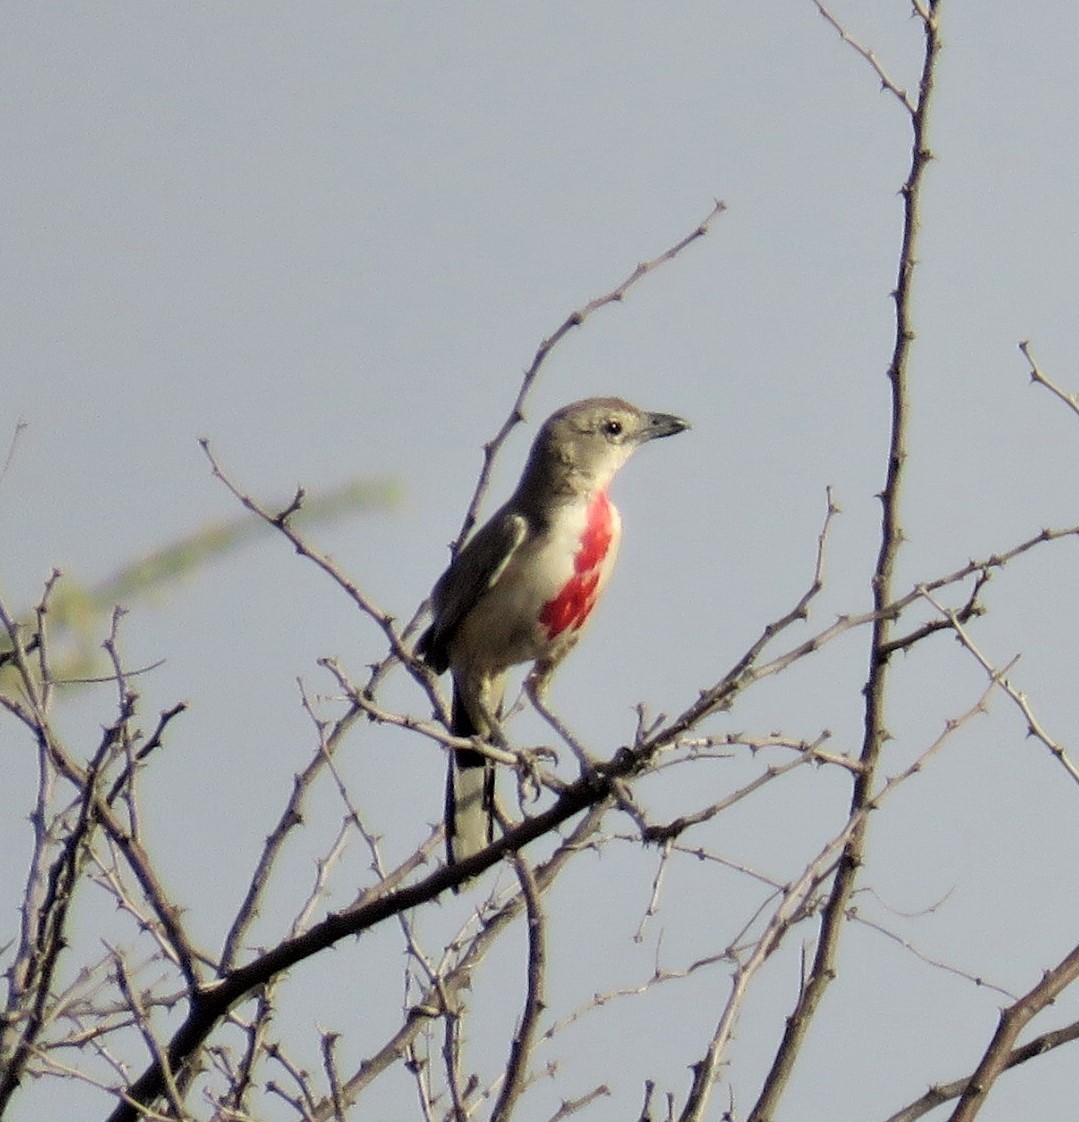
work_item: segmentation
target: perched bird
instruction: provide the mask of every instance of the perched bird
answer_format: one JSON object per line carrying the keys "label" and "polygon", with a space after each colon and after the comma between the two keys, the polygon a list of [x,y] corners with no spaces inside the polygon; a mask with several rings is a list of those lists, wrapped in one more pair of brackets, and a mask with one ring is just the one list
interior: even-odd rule
{"label": "perched bird", "polygon": [[[530,682],[540,696],[554,668],[575,645],[612,572],[621,536],[621,517],[607,495],[613,476],[643,442],[685,431],[690,425],[677,416],[643,411],[617,397],[587,399],[563,407],[548,418],[537,435],[518,486],[508,501],[468,540],[432,589],[432,623],[419,639],[416,650],[438,674],[450,669],[453,677],[452,733],[504,742],[498,725],[508,667],[534,662]],[[446,796],[447,853],[451,865],[486,847],[494,838],[494,766],[490,759],[474,749],[457,749],[450,762]]]}

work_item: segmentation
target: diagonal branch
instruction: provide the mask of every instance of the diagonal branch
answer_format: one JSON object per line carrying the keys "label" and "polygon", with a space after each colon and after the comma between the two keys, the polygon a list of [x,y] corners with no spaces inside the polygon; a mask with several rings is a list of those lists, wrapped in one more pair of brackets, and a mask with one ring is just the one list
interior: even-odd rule
{"label": "diagonal branch", "polygon": [[877,75],[882,89],[891,93],[899,100],[910,116],[915,116],[916,109],[907,90],[896,84],[884,68],[875,52],[850,35],[840,22],[820,0],[811,0],[820,15],[837,33],[842,41],[864,59]]}
{"label": "diagonal branch", "polygon": [[1031,354],[1029,340],[1020,341],[1018,346],[1029,364],[1031,381],[1046,388],[1074,412],[1079,415],[1079,395],[1067,391],[1050,380],[1041,369]]}
{"label": "diagonal branch", "polygon": [[[889,1117],[885,1122],[914,1122],[939,1106],[962,1095],[971,1084],[971,1077],[964,1077],[945,1084],[935,1084],[916,1100]],[[1079,1020],[1062,1028],[1044,1033],[1013,1049],[1006,1058],[1003,1070],[1009,1069],[1079,1039]]]}
{"label": "diagonal branch", "polygon": [[998,1027],[982,1059],[962,1093],[958,1104],[949,1122],[972,1122],[984,1104],[988,1094],[996,1080],[1007,1067],[1019,1034],[1032,1018],[1059,997],[1061,993],[1079,977],[1079,946],[1075,946],[1057,966],[1047,972],[1030,991],[1002,1012]]}
{"label": "diagonal branch", "polygon": [[544,915],[541,908],[539,890],[533,872],[524,858],[514,854],[514,863],[521,886],[528,924],[528,955],[526,1000],[520,1023],[512,1043],[504,1081],[497,1101],[490,1116],[491,1122],[507,1122],[528,1080],[528,1063],[535,1043],[539,1018],[545,1006],[545,988],[547,947]]}
{"label": "diagonal branch", "polygon": [[1026,695],[1011,683],[1008,674],[1018,661],[1019,656],[1015,656],[1003,669],[997,669],[975,643],[955,612],[941,605],[930,593],[925,592],[926,599],[939,611],[962,645],[973,656],[989,677],[991,682],[1002,690],[1015,704],[1027,722],[1028,735],[1036,738],[1047,748],[1063,767],[1073,781],[1079,783],[1079,769],[1069,756],[1066,749],[1049,734],[1036,715]]}

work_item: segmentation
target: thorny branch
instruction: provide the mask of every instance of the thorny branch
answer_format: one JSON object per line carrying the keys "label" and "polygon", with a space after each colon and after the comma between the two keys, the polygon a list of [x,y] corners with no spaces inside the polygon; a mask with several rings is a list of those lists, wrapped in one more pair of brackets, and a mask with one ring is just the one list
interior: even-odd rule
{"label": "thorny branch", "polygon": [[[133,1103],[169,1070],[179,1070],[209,1032],[244,995],[257,992],[286,967],[388,916],[398,915],[426,899],[431,899],[456,879],[444,869],[433,876],[395,894],[389,886],[403,883],[401,874],[378,874],[383,878],[376,893],[361,898],[356,907],[298,934],[268,955],[226,972],[210,985],[193,990],[191,1010],[185,1027],[161,1053],[156,1075],[149,1075],[130,1090],[134,1098],[118,1107],[117,1118],[136,1118],[140,1110]],[[670,723],[643,728],[636,744],[597,766],[596,771],[566,788],[552,807],[516,828],[487,853],[455,871],[457,880],[496,862],[502,853],[513,852],[591,805],[601,818],[609,798],[618,803],[619,783],[647,769],[659,753],[680,744],[689,722],[686,715]],[[797,652],[810,653],[849,629],[872,622],[872,612],[859,617],[845,617],[794,648],[755,668],[749,659],[741,659],[720,694],[731,701],[751,683],[789,664]],[[1000,554],[966,564],[945,577],[918,585],[886,610],[895,614],[924,596],[926,588],[941,589],[990,568],[1003,566],[1040,542],[1047,542],[1079,531],[1077,527],[1066,531],[1044,531]],[[762,642],[753,646],[756,655],[804,612],[806,596],[802,596],[802,610],[787,613],[778,626],[768,628]],[[316,722],[320,734],[316,758],[328,767],[329,741],[337,726],[324,728]],[[86,769],[80,770],[54,745],[55,758],[64,762],[60,773],[79,778],[88,790]],[[111,725],[102,742],[106,747],[122,744],[124,737]],[[818,581],[826,536],[822,531],[812,588]],[[111,830],[118,847],[132,844],[115,823]],[[119,751],[116,757],[124,769],[131,770],[130,753]],[[813,758],[812,750],[801,752],[792,764]],[[104,816],[109,804],[103,798],[95,805]],[[693,743],[686,743],[686,751],[694,752]]]}
{"label": "thorny branch", "polygon": [[[884,1122],[914,1122],[943,1104],[961,1096],[971,1084],[970,1076],[946,1083],[935,1084],[916,1100],[887,1118]],[[1079,1020],[1062,1028],[1044,1033],[1013,1049],[1005,1058],[1002,1070],[1006,1070],[1046,1054],[1063,1045],[1079,1041]]]}
{"label": "thorny branch", "polygon": [[913,117],[917,111],[908,91],[897,84],[888,74],[876,53],[852,36],[826,6],[819,0],[811,0],[820,15],[837,33],[843,43],[851,48],[865,60],[877,75],[881,85],[881,89],[889,92],[899,100],[909,116]]}
{"label": "thorny branch", "polygon": [[[880,543],[872,584],[874,612],[865,690],[864,733],[860,759],[862,771],[854,777],[851,801],[852,820],[858,823],[846,840],[830,895],[821,915],[819,937],[809,976],[798,997],[758,1099],[748,1115],[748,1122],[767,1122],[775,1116],[809,1029],[836,972],[836,963],[845,915],[864,860],[866,822],[859,812],[872,805],[878,765],[888,733],[885,713],[889,675],[889,648],[896,618],[886,609],[895,598],[893,589],[894,571],[903,539],[900,502],[907,448],[907,420],[909,411],[908,364],[913,339],[912,296],[916,271],[921,194],[925,173],[932,156],[926,138],[940,44],[938,21],[939,0],[928,0],[928,6],[916,8],[922,22],[924,41],[921,73],[916,101],[900,92],[866,50],[845,36],[862,56],[868,59],[887,88],[896,93],[909,115],[912,138],[909,171],[901,191],[903,205],[902,236],[896,287],[894,291],[895,327],[893,351],[887,374],[891,391],[890,437],[882,504]],[[843,33],[837,22],[814,0],[819,10]]]}
{"label": "thorny branch", "polygon": [[522,856],[515,854],[514,865],[518,876],[525,905],[528,928],[528,962],[526,976],[526,998],[518,1029],[513,1040],[502,1088],[491,1114],[491,1122],[507,1122],[526,1084],[528,1077],[528,1067],[537,1033],[539,1018],[545,1008],[545,990],[547,971],[547,944],[544,918],[537,884],[533,873]]}
{"label": "thorny branch", "polygon": [[[689,717],[698,710],[696,705],[643,742],[620,750],[615,756],[565,788],[551,806],[518,824],[485,849],[452,867],[442,867],[420,881],[362,901],[354,907],[331,915],[305,932],[284,942],[223,976],[211,988],[202,987],[194,993],[188,1018],[169,1044],[168,1061],[175,1068],[191,1055],[234,1004],[278,974],[347,937],[357,934],[432,899],[454,885],[465,882],[586,809],[601,810],[611,801],[619,802],[620,783],[645,772],[659,753],[674,743],[700,716]],[[846,618],[763,666],[746,670],[745,659],[740,660],[722,696],[730,700],[753,682],[776,672],[793,660],[795,651],[807,654],[849,629],[871,623],[878,615],[872,613]],[[136,1102],[147,1102],[161,1092],[161,1072],[153,1065],[129,1088],[128,1095]],[[998,565],[1030,548],[1025,542],[1007,552],[960,568],[950,579],[959,580],[992,564]],[[890,615],[920,598],[924,586],[919,586],[883,610]],[[126,1102],[111,1116],[111,1122],[134,1122],[137,1115]],[[856,818],[851,838],[861,829],[865,818]],[[783,618],[789,624],[805,613],[792,612]],[[1042,531],[1037,540],[1048,540],[1058,533]],[[867,800],[863,809],[871,809],[875,800]],[[768,638],[774,638],[778,631],[770,629]]]}
{"label": "thorny branch", "polygon": [[997,1078],[1010,1065],[1019,1034],[1032,1019],[1052,1002],[1079,977],[1079,946],[1075,946],[1056,967],[1046,972],[1031,990],[1002,1012],[998,1027],[981,1061],[962,1092],[949,1122],[972,1122],[985,1103],[988,1094]]}
{"label": "thorny branch", "polygon": [[925,597],[943,617],[947,626],[954,631],[956,637],[966,650],[973,656],[989,677],[992,683],[1000,688],[1015,704],[1025,718],[1029,735],[1040,741],[1059,762],[1073,781],[1079,784],[1079,767],[1072,761],[1064,747],[1051,737],[1034,712],[1027,696],[1012,684],[1008,676],[1018,660],[1018,655],[1002,669],[995,668],[987,657],[980,649],[964,626],[957,613],[943,605],[930,593],[926,592]]}
{"label": "thorny branch", "polygon": [[[279,513],[266,509],[227,478],[206,441],[201,442],[214,473],[244,507],[280,532],[299,554],[319,567],[381,631],[387,652],[358,687],[334,658],[319,662],[343,692],[344,712],[327,721],[302,693],[318,742],[268,834],[225,938],[220,962],[197,949],[145,846],[136,777],[183,704],[163,712],[148,739],[134,727],[137,700],[116,643],[119,612],[106,645],[118,694],[117,712],[84,762],[58,740],[49,719],[55,682],[49,660],[47,605],[55,574],[28,629],[0,609],[7,638],[0,669],[16,671],[22,692],[0,695],[0,705],[33,733],[38,755],[39,783],[31,823],[33,841],[22,928],[16,941],[0,1033],[0,1113],[34,1061],[117,1095],[112,1120],[191,1118],[190,1088],[207,1070],[221,1077],[228,1089],[204,1093],[221,1120],[254,1117],[256,1089],[277,1096],[308,1122],[343,1120],[361,1092],[401,1061],[413,1068],[425,1118],[472,1118],[493,1097],[492,1119],[509,1119],[531,1081],[535,1052],[589,1010],[707,968],[731,969],[731,984],[693,1077],[681,1120],[701,1120],[753,981],[793,929],[819,919],[817,946],[751,1120],[771,1119],[835,966],[842,923],[858,918],[852,900],[870,816],[1001,689],[1021,709],[1030,729],[1079,782],[1079,770],[1037,721],[1025,696],[980,652],[966,626],[983,611],[978,595],[991,574],[1036,546],[1079,534],[1079,527],[1042,531],[1009,549],[897,593],[893,571],[903,539],[900,497],[906,451],[907,369],[913,333],[910,309],[921,185],[930,158],[925,131],[939,49],[937,0],[912,0],[926,42],[916,98],[896,82],[874,52],[852,36],[819,0],[811,0],[821,16],[869,66],[910,117],[914,145],[903,195],[903,243],[895,292],[896,332],[888,375],[892,397],[891,429],[871,611],[840,617],[775,654],[779,638],[803,621],[822,587],[827,537],[837,509],[830,492],[810,586],[789,612],[769,624],[726,674],[674,718],[640,723],[632,742],[605,759],[591,752],[540,699],[536,707],[576,756],[581,770],[573,783],[535,767],[535,751],[483,747],[499,763],[515,766],[546,790],[546,804],[465,863],[419,877],[439,839],[437,830],[393,868],[387,866],[338,765],[339,748],[360,718],[413,731],[444,750],[465,745],[446,731],[447,708],[429,671],[411,656],[409,639],[423,609],[403,628],[325,555],[305,540],[292,522],[305,501],[302,487]],[[597,996],[581,1010],[543,1029],[549,949],[542,897],[574,855],[612,840],[598,831],[616,811],[626,815],[635,837],[661,847],[642,925],[659,912],[663,881],[680,860],[719,862],[767,887],[766,896],[725,947],[680,969],[660,969],[642,985]],[[389,919],[400,925],[408,961],[405,1009],[399,1026],[361,1063],[347,1069],[336,1030],[319,1030],[322,1076],[311,1074],[272,1037],[278,983],[288,969]],[[780,736],[701,735],[697,727],[708,716],[730,709],[745,691],[859,627],[871,630],[861,751],[857,756],[824,752],[823,741]],[[854,786],[846,823],[787,884],[683,839],[685,834],[807,763],[837,765]],[[881,782],[889,659],[945,629],[953,631],[990,677],[984,695],[899,774]],[[523,915],[528,926],[525,1002],[505,1068],[486,1084],[461,1070],[468,990],[485,953]],[[1008,1008],[974,1075],[931,1090],[888,1120],[910,1122],[947,1100],[958,1099],[953,1120],[971,1122],[1002,1070],[1079,1037],[1077,1024],[1016,1044],[1027,1023],[1079,976],[1079,947]],[[302,817],[312,785],[328,772],[345,807],[332,843],[316,860],[313,881],[284,939],[266,950],[248,946],[271,875]],[[54,984],[78,882],[88,874],[149,937],[154,968],[169,969],[168,982],[147,986],[119,948],[56,995]],[[768,766],[742,787],[659,823],[634,799],[633,779],[665,768],[717,758],[723,745],[794,751],[796,757]],[[725,206],[718,202],[702,223],[663,254],[639,265],[621,284],[575,311],[538,348],[503,427],[489,443],[458,542],[468,536],[488,486],[492,467],[553,347],[598,309],[621,300],[640,279],[704,235]],[[502,862],[513,863],[518,885],[493,891],[439,958],[425,954],[413,913],[449,888]],[[345,909],[317,919],[331,871],[355,834],[366,844],[375,881]],[[376,689],[399,662],[436,716],[415,718],[379,699]],[[67,1017],[64,1047],[88,1046],[112,1073],[114,1085],[53,1058],[44,1033]],[[140,1038],[153,1061],[134,1082],[109,1037],[124,1030]],[[520,850],[576,820],[576,827],[535,870]],[[576,1114],[610,1091],[603,1084],[559,1105],[551,1122]],[[446,1071],[433,1073],[420,1043],[442,1026]],[[1048,381],[1022,342],[1032,377],[1079,414],[1079,398]],[[923,600],[935,606],[938,617],[898,634],[904,611]],[[159,1029],[158,1015],[181,1006],[182,1024],[169,1038]],[[242,1037],[235,1053],[209,1037],[221,1024]],[[261,1077],[266,1064],[285,1076],[286,1088]],[[655,1084],[648,1080],[642,1117],[651,1116]],[[944,603],[943,591],[955,590],[958,607]]]}
{"label": "thorny branch", "polygon": [[[303,507],[304,489],[298,488],[290,505],[274,514],[228,479],[206,440],[201,445],[214,473],[245,508],[282,533],[299,553],[319,566],[381,630],[388,644],[389,654],[373,668],[367,684],[360,689],[349,686],[350,708],[324,733],[320,729],[320,747],[305,772],[298,777],[277,825],[268,838],[247,892],[225,941],[221,966],[224,977],[235,983],[255,966],[252,982],[241,982],[231,997],[228,985],[215,984],[212,1001],[203,990],[193,989],[188,1021],[174,1038],[163,1062],[150,1069],[131,1091],[134,1101],[120,1105],[116,1117],[127,1117],[136,1102],[148,1102],[161,1091],[162,1064],[181,1065],[201,1043],[214,1024],[245,994],[269,981],[281,967],[270,965],[263,956],[243,967],[238,966],[240,948],[254,918],[273,867],[287,837],[301,819],[300,810],[305,794],[317,774],[329,763],[338,744],[360,716],[391,722],[395,719],[375,703],[375,688],[394,663],[401,663],[425,692],[444,725],[448,714],[429,670],[413,657],[404,642],[419,616],[399,632],[395,620],[371,599],[326,556],[311,546],[292,525],[291,517]],[[649,272],[675,257],[706,232],[725,205],[718,201],[705,219],[692,232],[655,259],[641,263],[617,288],[577,310],[542,344],[524,378],[517,399],[501,434],[485,449],[485,465],[470,508],[471,520],[483,495],[494,456],[520,416],[523,402],[549,352],[562,338],[602,306],[622,300],[630,288]],[[285,941],[294,947],[326,928],[321,925]],[[547,829],[603,797],[601,793],[595,800],[586,799],[573,811],[550,820]],[[558,790],[565,786],[549,775],[542,781]],[[358,908],[377,905],[377,900],[367,898]],[[253,981],[267,965],[271,968],[261,981]],[[342,681],[340,669],[327,663],[327,667]],[[421,724],[408,722],[405,727],[419,728]]]}
{"label": "thorny branch", "polygon": [[[778,906],[773,910],[764,932],[754,943],[748,958],[737,963],[728,999],[704,1056],[693,1067],[693,1079],[685,1107],[679,1117],[679,1122],[701,1122],[718,1070],[733,1032],[737,1016],[745,1002],[748,988],[755,975],[775,950],[788,930],[809,914],[809,901],[819,887],[832,875],[837,881],[842,872],[842,860],[853,839],[863,831],[868,817],[899,787],[921,771],[955,733],[975,717],[983,713],[994,687],[991,683],[976,703],[960,716],[947,721],[943,730],[911,765],[887,781],[873,797],[854,807],[843,831],[829,841],[796,881],[782,892]],[[829,902],[834,896],[834,883]]]}
{"label": "thorny branch", "polygon": [[1033,357],[1030,351],[1030,344],[1028,340],[1019,342],[1018,347],[1028,362],[1031,381],[1044,387],[1071,409],[1075,413],[1079,416],[1079,395],[1066,391],[1048,378]]}

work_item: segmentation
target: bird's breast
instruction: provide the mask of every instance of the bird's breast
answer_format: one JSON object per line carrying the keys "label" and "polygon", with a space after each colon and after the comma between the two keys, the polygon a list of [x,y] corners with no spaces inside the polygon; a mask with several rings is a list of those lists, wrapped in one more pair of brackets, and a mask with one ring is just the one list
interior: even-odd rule
{"label": "bird's breast", "polygon": [[495,583],[468,614],[454,640],[454,663],[489,672],[527,661],[556,660],[573,645],[605,587],[612,571],[621,535],[621,518],[604,493],[598,493],[584,501],[561,506],[541,530],[528,538],[514,554]]}
{"label": "bird's breast", "polygon": [[611,572],[620,534],[620,519],[617,511],[610,502],[605,491],[600,491],[585,508],[584,517],[567,543],[563,547],[567,555],[572,557],[572,571],[567,565],[567,573],[551,597],[544,602],[538,618],[549,642],[568,632],[579,630],[588,619]]}

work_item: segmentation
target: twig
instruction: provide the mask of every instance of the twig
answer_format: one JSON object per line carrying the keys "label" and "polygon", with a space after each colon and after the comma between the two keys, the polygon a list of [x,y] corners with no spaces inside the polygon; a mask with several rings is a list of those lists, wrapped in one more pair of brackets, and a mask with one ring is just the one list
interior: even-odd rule
{"label": "twig", "polygon": [[[417,733],[436,742],[446,749],[466,748],[476,751],[496,762],[512,766],[518,763],[517,753],[496,746],[485,740],[459,737],[445,731],[445,728],[413,716],[396,712],[379,704],[364,690],[358,688],[349,679],[336,658],[325,657],[318,660],[319,664],[329,670],[352,703],[373,721]],[[448,724],[448,710],[446,714]]]}
{"label": "twig", "polygon": [[275,528],[292,544],[298,554],[312,561],[342,589],[363,613],[378,625],[389,644],[393,654],[422,682],[428,680],[421,663],[416,662],[403,644],[395,626],[395,619],[383,610],[340,570],[330,558],[309,545],[303,537],[291,524],[290,518],[301,507],[304,495],[303,487],[298,488],[292,502],[283,510],[275,514],[266,509],[253,498],[241,490],[222,469],[212,450],[208,438],[200,438],[199,443],[211,466],[212,473],[243,506],[270,526]]}
{"label": "twig", "polygon": [[960,643],[973,656],[989,677],[992,683],[1000,688],[1016,705],[1026,720],[1028,735],[1035,737],[1046,747],[1063,767],[1073,781],[1079,784],[1079,767],[1070,759],[1065,748],[1049,735],[1035,714],[1026,695],[1011,684],[1008,674],[1018,662],[1017,655],[1002,669],[996,669],[975,643],[969,633],[963,626],[955,612],[940,604],[931,593],[926,592],[925,597],[942,615]]}
{"label": "twig", "polygon": [[1028,339],[1017,344],[1029,364],[1031,381],[1046,388],[1077,414],[1079,414],[1079,395],[1066,391],[1051,381],[1042,371],[1030,352]]}
{"label": "twig", "polygon": [[586,747],[559,716],[547,705],[544,695],[530,675],[526,680],[525,691],[534,708],[565,744],[571,749],[578,761],[580,774],[584,774],[592,770],[596,762]]}
{"label": "twig", "polygon": [[546,950],[545,923],[541,907],[539,890],[533,872],[523,857],[515,854],[513,863],[519,880],[524,901],[528,931],[528,953],[526,998],[519,1026],[512,1043],[501,1090],[490,1116],[491,1122],[507,1122],[525,1086],[528,1075],[528,1064],[536,1037],[539,1017],[545,1007]]}
{"label": "twig", "polygon": [[660,847],[660,855],[655,874],[653,878],[651,893],[647,907],[634,934],[634,942],[643,942],[645,929],[650,918],[657,914],[659,898],[666,871],[668,867],[673,847],[673,839],[667,838]]}
{"label": "twig", "polygon": [[28,422],[20,418],[16,423],[5,457],[2,467],[0,467],[0,485],[1,487],[13,462],[18,443],[23,433],[28,427]]}
{"label": "twig", "polygon": [[876,74],[881,84],[881,88],[891,93],[902,103],[908,114],[913,116],[916,110],[907,90],[898,86],[888,75],[875,52],[862,44],[849,34],[833,14],[818,0],[811,0],[819,13],[832,27],[838,34],[843,43],[850,47],[866,61]]}
{"label": "twig", "polygon": [[558,1110],[551,1117],[549,1122],[563,1122],[563,1120],[584,1109],[600,1098],[609,1097],[611,1092],[606,1085],[602,1084],[586,1094],[575,1099],[563,1100]]}
{"label": "twig", "polygon": [[731,1038],[738,1013],[742,1007],[749,985],[776,948],[786,932],[803,912],[806,903],[824,879],[831,875],[836,858],[863,817],[863,813],[855,813],[841,833],[826,845],[783,894],[779,905],[772,914],[766,929],[746,961],[738,963],[731,981],[730,992],[703,1057],[691,1067],[693,1075],[686,1103],[678,1122],[700,1122],[704,1114],[722,1057]]}
{"label": "twig", "polygon": [[311,1088],[310,1076],[288,1057],[277,1043],[267,1044],[267,1054],[279,1064],[296,1085],[301,1097],[290,1096],[281,1088],[271,1081],[267,1085],[267,1090],[276,1093],[291,1105],[302,1118],[304,1122],[312,1122],[315,1117],[316,1101]]}
{"label": "twig", "polygon": [[934,958],[921,951],[909,940],[904,938],[881,924],[862,916],[856,907],[852,906],[848,911],[847,920],[854,921],[888,938],[929,966],[961,978],[981,988],[993,990],[1012,1000],[1016,1000],[1016,995],[1003,987],[978,976],[973,975],[950,964]]}
{"label": "twig", "polygon": [[306,795],[347,733],[362,715],[358,707],[354,706],[336,721],[330,733],[324,736],[320,729],[320,742],[307,766],[295,776],[291,791],[274,828],[267,837],[248,886],[247,892],[227,934],[222,951],[222,967],[227,970],[234,967],[239,957],[243,942],[257,914],[260,901],[269,879],[270,873],[283,848],[286,839],[302,820],[302,811]]}
{"label": "twig", "polygon": [[697,700],[659,733],[654,734],[649,742],[660,748],[673,743],[708,714],[729,707],[735,695],[754,681],[778,672],[792,662],[817,649],[842,631],[871,622],[875,617],[873,612],[860,617],[844,617],[806,642],[761,668],[756,665],[762,653],[779,634],[795,623],[807,619],[811,602],[822,590],[825,553],[832,521],[841,509],[835,504],[830,486],[826,489],[827,509],[818,540],[813,574],[809,586],[790,610],[764,627],[760,635],[719,682],[700,693]]}
{"label": "twig", "polygon": [[[966,1077],[944,1084],[934,1084],[918,1099],[889,1117],[885,1122],[914,1122],[944,1103],[959,1097],[971,1084],[971,1077]],[[1003,1066],[1005,1070],[1047,1053],[1063,1045],[1079,1040],[1079,1020],[1063,1028],[1047,1032],[1012,1050]]]}
{"label": "twig", "polygon": [[[745,961],[739,961],[731,985],[731,991],[705,1054],[693,1068],[692,1085],[679,1122],[701,1122],[718,1069],[751,981],[793,925],[807,914],[814,892],[834,873],[836,882],[843,874],[843,860],[854,838],[864,833],[867,817],[902,785],[921,771],[955,733],[974,717],[983,713],[993,689],[991,684],[970,708],[958,718],[949,719],[941,732],[911,765],[887,781],[877,793],[852,809],[845,828],[823,848],[795,882],[785,889],[765,928]],[[812,971],[801,986],[796,1012],[800,1009],[814,980]],[[749,1117],[754,1117],[760,1108],[763,1092]],[[817,969],[818,954],[811,969]],[[835,895],[834,887],[827,908]]]}
{"label": "twig", "polygon": [[267,1033],[274,1011],[273,1007],[272,986],[266,986],[258,997],[254,1016],[248,1024],[243,1024],[233,1015],[233,1021],[240,1025],[247,1041],[233,1077],[229,1082],[227,1093],[227,1105],[238,1116],[246,1112],[246,1100],[255,1088],[255,1070],[268,1050]]}
{"label": "twig", "polygon": [[812,761],[815,757],[810,753],[804,753],[782,764],[770,766],[748,783],[725,797],[697,811],[680,816],[663,825],[650,825],[643,831],[643,839],[648,842],[667,842],[677,838],[688,829],[709,820],[743,800],[768,783]]}
{"label": "twig", "polygon": [[329,1083],[334,1111],[335,1122],[346,1122],[346,1108],[342,1094],[336,1059],[334,1052],[336,1043],[339,1037],[339,1033],[328,1031],[321,1031],[321,1046],[323,1065]]}
{"label": "twig", "polygon": [[173,1070],[167,1059],[164,1049],[153,1032],[147,1013],[142,1004],[133,982],[128,976],[126,967],[118,951],[114,947],[108,946],[113,958],[118,984],[131,1009],[134,1019],[155,1062],[161,1066],[163,1075],[162,1092],[168,1101],[172,1111],[178,1119],[184,1116],[184,1111],[179,1090],[177,1086]]}
{"label": "twig", "polygon": [[[891,640],[882,646],[882,655],[886,657],[897,651],[910,649],[932,634],[949,629],[951,625],[946,619],[932,619],[908,633]],[[992,572],[987,569],[977,574],[973,587],[966,601],[958,610],[954,610],[954,616],[961,624],[984,614],[984,608],[979,600],[980,593],[991,578]]]}
{"label": "twig", "polygon": [[1017,1037],[1031,1019],[1059,997],[1061,993],[1079,977],[1079,946],[1076,946],[1057,966],[1046,972],[1030,991],[1002,1012],[998,1027],[978,1066],[960,1096],[958,1104],[949,1122],[971,1122],[981,1110],[995,1081],[1008,1066]]}

